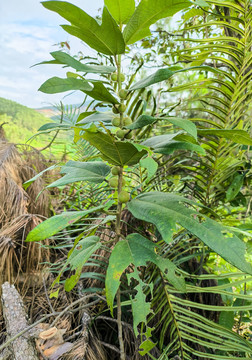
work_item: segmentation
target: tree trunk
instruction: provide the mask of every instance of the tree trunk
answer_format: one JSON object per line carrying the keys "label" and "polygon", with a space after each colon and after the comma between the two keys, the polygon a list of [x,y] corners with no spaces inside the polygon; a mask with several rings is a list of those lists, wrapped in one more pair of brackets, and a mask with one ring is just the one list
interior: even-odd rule
{"label": "tree trunk", "polygon": [[[2,286],[2,304],[3,314],[5,321],[8,338],[11,338],[23,330],[28,327],[27,318],[22,299],[17,291],[13,285],[11,285],[6,281]],[[39,360],[31,337],[28,331],[11,343],[8,348],[12,354],[8,359],[19,360]],[[0,360],[4,358],[4,353],[0,353]]]}

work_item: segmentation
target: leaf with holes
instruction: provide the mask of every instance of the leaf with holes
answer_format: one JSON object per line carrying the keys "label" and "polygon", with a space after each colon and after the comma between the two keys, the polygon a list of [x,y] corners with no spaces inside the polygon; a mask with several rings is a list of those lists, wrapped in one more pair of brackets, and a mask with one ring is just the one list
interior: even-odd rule
{"label": "leaf with holes", "polygon": [[162,271],[169,282],[178,290],[185,291],[185,283],[183,277],[176,275],[177,268],[169,259],[164,259],[156,254],[155,249],[156,245],[152,242],[139,234],[135,233],[127,236],[127,238],[118,242],[112,251],[110,258],[105,281],[107,301],[112,313],[114,298],[120,284],[120,279],[122,274],[129,265],[132,264],[136,267],[141,266],[146,266],[147,262],[152,262]]}

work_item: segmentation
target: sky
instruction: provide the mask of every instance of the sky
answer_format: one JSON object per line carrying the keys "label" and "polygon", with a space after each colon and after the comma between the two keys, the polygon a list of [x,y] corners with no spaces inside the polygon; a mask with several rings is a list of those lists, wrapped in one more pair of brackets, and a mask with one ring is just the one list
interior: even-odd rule
{"label": "sky", "polygon": [[[42,61],[51,60],[50,52],[59,50],[57,44],[63,41],[68,41],[71,48],[71,55],[77,54],[79,50],[88,55],[96,54],[78,39],[73,37],[65,32],[59,25],[69,23],[55,13],[44,8],[41,4],[39,0],[0,0],[0,97],[15,101],[23,105],[33,108],[39,108],[58,103],[62,100],[64,104],[73,104],[80,103],[83,99],[83,94],[80,92],[76,92],[70,96],[64,96],[68,93],[56,94],[45,94],[37,90],[41,84],[49,78],[53,76],[65,77],[65,70],[59,65],[43,65],[32,67],[31,66]],[[71,0],[70,2],[86,11],[90,15],[95,16],[103,5],[103,0]]]}

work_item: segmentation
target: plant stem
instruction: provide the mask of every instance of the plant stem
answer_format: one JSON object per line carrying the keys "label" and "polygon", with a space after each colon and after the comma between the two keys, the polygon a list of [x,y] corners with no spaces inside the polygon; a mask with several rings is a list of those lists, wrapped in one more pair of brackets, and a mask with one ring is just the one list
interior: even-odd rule
{"label": "plant stem", "polygon": [[120,348],[120,360],[126,360],[126,357],[124,349],[123,334],[121,316],[121,308],[120,293],[120,289],[118,289],[117,294],[117,314],[118,332],[118,337]]}
{"label": "plant stem", "polygon": [[[122,325],[122,320],[121,318],[122,314],[121,310],[120,291],[120,285],[119,288],[117,292],[117,313],[118,333],[118,337],[120,349],[120,360],[126,360],[126,356],[124,348],[123,336]],[[115,229],[116,235],[115,239],[116,243],[121,240],[121,221],[122,207],[122,203],[118,200],[117,206],[116,219]],[[117,74],[118,92],[120,91],[121,87],[121,55],[117,55],[119,56],[114,58],[117,66]],[[124,167],[120,166],[118,177],[118,197],[122,189],[123,175],[123,168]],[[123,121],[123,114],[124,113],[120,112],[120,127],[122,127]],[[123,104],[123,100],[121,99],[120,103]]]}

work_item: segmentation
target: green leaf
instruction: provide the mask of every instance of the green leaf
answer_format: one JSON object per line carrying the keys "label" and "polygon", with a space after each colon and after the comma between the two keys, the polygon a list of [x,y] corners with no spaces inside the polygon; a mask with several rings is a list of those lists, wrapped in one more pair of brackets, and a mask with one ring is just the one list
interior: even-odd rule
{"label": "green leaf", "polygon": [[223,75],[221,71],[212,67],[208,66],[190,66],[192,67],[185,68],[181,68],[173,67],[160,69],[158,70],[153,74],[141,80],[133,85],[129,90],[130,91],[139,89],[144,88],[151,85],[168,79],[175,74],[182,72],[185,72],[193,70],[198,70],[207,71]]}
{"label": "green leaf", "polygon": [[148,339],[144,341],[140,344],[139,348],[143,350],[138,351],[140,352],[138,353],[142,356],[143,356],[149,353],[151,349],[152,350],[157,344],[158,343],[154,343],[149,339]]}
{"label": "green leaf", "polygon": [[110,167],[104,163],[99,161],[86,162],[74,161],[71,160],[65,164],[61,169],[61,173],[67,174],[46,187],[50,188],[53,187],[66,185],[74,182],[81,181],[86,181],[94,183],[102,183],[107,175],[110,173]]}
{"label": "green leaf", "polygon": [[105,283],[106,289],[106,297],[112,313],[114,298],[120,284],[120,278],[125,269],[131,264],[135,265],[135,267],[141,266],[145,266],[149,261],[157,265],[164,274],[168,281],[178,290],[185,291],[185,283],[183,277],[176,275],[177,268],[170,260],[164,259],[156,254],[155,249],[156,245],[139,234],[130,234],[127,238],[118,242],[112,251],[109,261],[109,265],[107,271]]}
{"label": "green leaf", "polygon": [[119,102],[111,93],[103,84],[101,81],[91,80],[88,81],[93,85],[93,86],[92,90],[83,90],[84,93],[96,100],[110,103],[114,104],[118,104]]}
{"label": "green leaf", "polygon": [[51,52],[52,57],[57,60],[56,64],[64,64],[69,66],[73,68],[78,71],[81,71],[87,73],[97,73],[99,74],[108,73],[108,74],[113,72],[117,69],[116,68],[112,66],[88,65],[82,63],[73,57],[66,53],[62,51],[54,51],[56,52]]}
{"label": "green leaf", "polygon": [[193,0],[193,4],[194,3],[199,6],[204,7],[209,7],[210,6],[206,1],[202,0]]}
{"label": "green leaf", "polygon": [[151,303],[147,301],[146,300],[146,296],[143,290],[146,286],[146,285],[141,279],[136,269],[135,268],[133,273],[127,274],[127,277],[130,283],[131,278],[135,279],[138,283],[134,288],[137,292],[135,296],[134,297],[130,296],[131,300],[132,311],[133,317],[133,326],[134,332],[136,336],[138,335],[138,331],[137,327],[141,322],[146,323],[146,319],[149,314],[151,311]]}
{"label": "green leaf", "polygon": [[101,25],[84,11],[72,4],[64,1],[47,1],[42,3],[44,7],[52,11],[54,11],[71,23],[71,25],[62,25],[63,29],[72,35],[77,37],[82,40],[92,48],[104,54],[111,55],[122,54],[125,50],[125,43],[122,34],[113,18],[105,6],[104,6],[102,17],[102,23]]}
{"label": "green leaf", "polygon": [[224,327],[229,329],[232,330],[234,325],[234,314],[232,312],[222,311],[220,314],[219,320],[219,324]]}
{"label": "green leaf", "polygon": [[23,183],[23,188],[26,190],[33,182],[39,178],[46,172],[54,169],[60,165],[55,164],[53,165],[37,174],[32,178]]}
{"label": "green leaf", "polygon": [[188,142],[172,140],[166,144],[161,144],[153,149],[155,153],[159,153],[164,155],[168,155],[172,153],[173,151],[178,150],[187,150],[196,152],[202,155],[206,155],[206,153],[204,149],[199,145]]}
{"label": "green leaf", "polygon": [[67,260],[67,263],[70,264],[71,270],[74,270],[78,268],[82,268],[84,265],[95,251],[99,249],[102,245],[101,241],[100,243],[100,238],[96,236],[90,236],[85,238],[78,242],[77,246],[75,248],[71,253]]}
{"label": "green leaf", "polygon": [[80,211],[64,212],[60,215],[56,215],[48,219],[41,223],[37,226],[31,231],[29,233],[26,239],[26,242],[30,242],[43,240],[51,237],[83,217],[91,213],[103,209],[103,205],[98,207],[93,208],[86,210]]}
{"label": "green leaf", "polygon": [[80,115],[78,119],[80,119],[77,125],[81,124],[85,124],[99,122],[108,123],[106,122],[111,122],[112,120],[115,116],[116,115],[111,112],[95,112],[90,115],[84,116],[84,118],[85,119],[81,120],[81,115],[83,115],[83,113],[81,114]]}
{"label": "green leaf", "polygon": [[140,160],[140,166],[147,169],[148,174],[148,178],[147,180],[154,176],[158,168],[158,165],[156,161],[150,157],[146,157],[146,158]]}
{"label": "green leaf", "polygon": [[252,274],[252,268],[251,264],[247,263],[245,259],[246,246],[244,242],[238,238],[235,234],[231,233],[228,228],[220,224],[195,210],[185,206],[184,203],[198,206],[198,204],[185,198],[172,194],[157,192],[152,192],[145,194],[141,194],[131,201],[127,205],[130,212],[137,218],[155,224],[165,242],[171,242],[173,231],[176,231],[176,222],[201,240],[209,247],[227,261],[242,271],[246,273]]}
{"label": "green leaf", "polygon": [[191,142],[190,142],[190,137],[191,138],[192,141],[196,141],[194,139],[189,136],[185,137],[185,141],[179,141],[181,136],[181,131],[173,134],[171,134],[154,136],[154,137],[148,139],[141,143],[142,145],[150,147],[156,153],[158,153],[166,155],[170,154],[175,150],[180,150],[184,149],[185,150],[194,151],[202,155],[205,155],[205,150],[200,146]]}
{"label": "green leaf", "polygon": [[135,10],[135,0],[126,0],[128,1],[122,0],[104,0],[104,3],[107,7],[109,11],[118,24],[126,24],[134,12]]}
{"label": "green leaf", "polygon": [[133,165],[139,162],[140,159],[146,154],[146,150],[138,151],[137,149],[132,143],[120,141],[115,140],[111,134],[106,134],[100,131],[94,132],[85,131],[83,138],[88,141],[91,145],[95,146],[101,153],[104,160],[109,162],[110,164],[122,166],[127,165]]}
{"label": "green leaf", "polygon": [[203,136],[208,135],[212,135],[228,139],[238,144],[247,145],[252,145],[252,139],[246,131],[242,130],[230,130],[222,129],[218,130],[214,129],[204,129],[202,130],[198,130],[198,134]]}
{"label": "green leaf", "polygon": [[93,86],[89,84],[89,82],[85,80],[73,78],[66,78],[52,77],[43,83],[38,90],[45,93],[49,94],[53,94],[68,91],[76,90],[91,91],[93,88]]}
{"label": "green leaf", "polygon": [[71,276],[71,277],[65,280],[64,288],[67,292],[71,291],[78,282],[79,279],[81,274],[81,268],[80,268],[76,270],[75,274]]}
{"label": "green leaf", "polygon": [[183,129],[191,135],[197,140],[197,128],[195,124],[192,121],[178,118],[168,117],[170,118],[162,117],[154,117],[147,115],[141,115],[141,116],[137,118],[138,119],[126,128],[133,130],[141,128],[145,126],[153,124],[155,122],[164,120],[168,121],[174,125],[179,127]]}
{"label": "green leaf", "polygon": [[136,121],[135,121],[131,124],[125,127],[132,130],[139,129],[145,126],[150,125],[157,121],[157,119],[151,116],[147,115],[142,115],[138,117]]}
{"label": "green leaf", "polygon": [[181,131],[172,134],[160,135],[152,137],[142,142],[141,145],[147,146],[154,149],[154,151],[159,148],[162,147],[167,146],[165,145],[170,144],[173,139],[178,135],[182,133]]}
{"label": "green leaf", "polygon": [[174,125],[179,127],[186,131],[187,133],[191,135],[197,140],[197,128],[196,126],[192,121],[179,118],[176,118],[171,117],[167,118],[158,118],[159,120],[163,119],[168,121]]}
{"label": "green leaf", "polygon": [[124,39],[126,44],[131,44],[136,41],[141,39],[146,36],[145,34],[149,26],[153,24],[160,19],[173,15],[179,11],[191,5],[190,1],[184,0],[185,1],[179,0],[142,0],[136,9],[134,13],[128,22],[123,32]]}
{"label": "green leaf", "polygon": [[151,85],[162,81],[167,80],[176,73],[176,72],[169,69],[170,68],[166,68],[164,69],[160,69],[158,70],[153,74],[139,81],[132,86],[129,90],[130,91],[136,90],[139,89],[144,88]]}
{"label": "green leaf", "polygon": [[72,126],[68,124],[62,124],[54,122],[55,123],[48,123],[41,126],[38,130],[39,131],[55,130],[62,129],[68,129]]}
{"label": "green leaf", "polygon": [[226,200],[229,201],[233,200],[236,197],[240,190],[243,184],[244,176],[243,174],[237,173],[236,174],[232,182],[227,190],[226,195]]}

